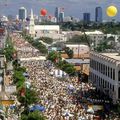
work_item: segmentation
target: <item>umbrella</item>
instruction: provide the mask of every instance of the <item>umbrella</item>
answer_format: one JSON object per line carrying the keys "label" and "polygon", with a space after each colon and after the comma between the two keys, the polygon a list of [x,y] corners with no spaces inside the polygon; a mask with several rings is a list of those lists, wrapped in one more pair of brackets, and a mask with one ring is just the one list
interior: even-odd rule
{"label": "umbrella", "polygon": [[10,108],[11,109],[15,109],[17,107],[15,105],[11,105]]}
{"label": "umbrella", "polygon": [[69,85],[68,88],[68,89],[73,90],[74,88],[74,86],[73,85]]}
{"label": "umbrella", "polygon": [[35,105],[31,107],[30,110],[31,112],[37,110],[41,111],[45,111],[45,107],[40,105]]}

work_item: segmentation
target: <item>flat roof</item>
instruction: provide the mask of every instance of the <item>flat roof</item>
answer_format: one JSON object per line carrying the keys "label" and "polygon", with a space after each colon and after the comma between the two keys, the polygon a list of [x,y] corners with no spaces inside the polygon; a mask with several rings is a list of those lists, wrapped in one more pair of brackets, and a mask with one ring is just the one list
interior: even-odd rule
{"label": "flat roof", "polygon": [[100,54],[108,57],[113,59],[118,60],[120,61],[120,55],[117,54],[119,53],[100,53]]}
{"label": "flat roof", "polygon": [[85,60],[81,59],[65,59],[65,61],[69,62],[67,63],[78,64],[89,64],[90,63],[90,59],[83,59]]}

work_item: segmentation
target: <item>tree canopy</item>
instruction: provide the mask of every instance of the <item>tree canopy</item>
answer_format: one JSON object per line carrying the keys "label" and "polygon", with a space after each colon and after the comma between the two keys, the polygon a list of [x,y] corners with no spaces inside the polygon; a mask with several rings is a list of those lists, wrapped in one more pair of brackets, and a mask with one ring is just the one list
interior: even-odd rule
{"label": "tree canopy", "polygon": [[31,112],[27,115],[23,114],[22,113],[21,120],[45,120],[45,118],[42,113],[38,111],[33,111],[35,112]]}
{"label": "tree canopy", "polygon": [[74,35],[72,38],[67,41],[67,43],[78,44],[88,44],[86,45],[90,46],[91,41],[89,37],[90,36],[84,35]]}

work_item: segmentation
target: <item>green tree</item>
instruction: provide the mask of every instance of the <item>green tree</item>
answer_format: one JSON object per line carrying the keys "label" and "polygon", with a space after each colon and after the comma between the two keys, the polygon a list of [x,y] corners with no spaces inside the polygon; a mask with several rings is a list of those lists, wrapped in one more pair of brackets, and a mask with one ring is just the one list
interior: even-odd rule
{"label": "green tree", "polygon": [[25,94],[25,96],[21,96],[21,92],[20,94],[21,89],[23,89],[22,87],[19,91],[18,96],[18,100],[23,106],[27,107],[29,105],[37,103],[39,99],[38,100],[38,96],[36,92],[36,91],[26,88],[25,91],[26,89]]}
{"label": "green tree", "polygon": [[65,51],[69,58],[73,58],[73,50],[71,50],[68,46],[67,48],[66,46]]}
{"label": "green tree", "polygon": [[60,61],[61,57],[59,53],[55,51],[52,51],[48,54],[47,59],[55,63],[57,59],[58,60],[59,59]]}
{"label": "green tree", "polygon": [[65,61],[63,61],[63,63],[61,67],[61,69],[67,73],[67,74],[72,75],[76,72],[75,71],[74,65],[70,64]]}
{"label": "green tree", "polygon": [[67,40],[68,43],[79,44],[88,44],[86,45],[90,46],[91,41],[89,37],[90,36],[84,35],[74,35],[71,39],[70,38],[68,42]]}
{"label": "green tree", "polygon": [[15,51],[15,49],[14,49],[12,41],[10,37],[8,36],[6,40],[6,45],[5,46],[4,53],[6,57],[6,60],[9,61],[13,60],[13,55]]}
{"label": "green tree", "polygon": [[41,40],[46,43],[48,44],[52,44],[53,43],[53,39],[48,37],[42,37],[38,39]]}
{"label": "green tree", "polygon": [[23,114],[22,113],[21,120],[45,120],[46,119],[41,112],[37,111],[33,111],[35,112],[31,112],[27,115]]}

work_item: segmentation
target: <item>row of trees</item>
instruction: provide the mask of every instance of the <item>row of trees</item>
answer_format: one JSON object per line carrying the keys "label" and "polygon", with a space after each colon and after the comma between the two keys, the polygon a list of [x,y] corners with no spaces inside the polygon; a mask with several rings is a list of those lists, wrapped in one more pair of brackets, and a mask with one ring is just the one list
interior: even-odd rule
{"label": "row of trees", "polygon": [[120,22],[115,23],[114,21],[103,23],[90,22],[89,24],[85,24],[83,23],[85,22],[81,21],[77,23],[71,22],[66,22],[60,23],[60,25],[62,29],[67,31],[70,30],[75,31],[76,30],[81,31],[83,27],[84,29],[89,31],[90,30],[97,30],[95,29],[100,30],[102,30],[106,35],[106,33],[109,34],[119,34],[120,32]]}
{"label": "row of trees", "polygon": [[91,42],[92,42],[89,36],[85,35],[75,35],[67,41],[67,43],[78,44],[85,44],[89,46],[90,46]]}
{"label": "row of trees", "polygon": [[45,118],[41,113],[41,112],[37,111],[31,112],[33,113],[29,112],[29,107],[30,105],[38,103],[39,99],[38,100],[38,96],[35,90],[31,89],[34,87],[32,86],[31,86],[28,88],[25,83],[27,78],[24,76],[25,71],[26,73],[26,69],[25,67],[21,67],[19,62],[20,61],[16,59],[16,60],[13,61],[14,70],[13,79],[14,84],[16,84],[17,88],[17,94],[16,92],[17,98],[18,100],[21,104],[17,110],[20,111],[21,107],[24,107],[24,111],[23,111],[21,116],[21,120],[45,120]]}
{"label": "row of trees", "polygon": [[48,37],[41,37],[38,39],[36,40],[40,40],[48,44],[52,44],[53,43],[53,39]]}
{"label": "row of trees", "polygon": [[26,69],[25,67],[21,67],[20,62],[18,59],[14,60],[14,56],[13,58],[15,51],[14,47],[12,41],[12,40],[8,35],[6,42],[6,46],[4,51],[7,61],[7,62],[12,61],[13,65],[13,71],[14,73],[12,77],[13,79],[13,85],[14,83],[17,87],[17,90],[16,95],[19,102],[21,103],[20,106],[16,106],[15,111],[15,112],[19,114],[20,110],[21,112],[21,107],[24,107],[24,110],[21,116],[21,120],[45,120],[45,118],[39,111],[29,112],[29,105],[31,105],[37,103],[38,103],[39,99],[38,100],[38,96],[35,90],[31,89],[34,87],[32,86],[29,88],[26,87],[26,83],[25,83],[27,78],[24,75],[25,71],[26,73]]}
{"label": "row of trees", "polygon": [[8,34],[6,41],[5,48],[4,49],[4,53],[6,57],[6,61],[8,62],[12,60],[13,60],[13,56],[15,52],[15,49],[14,49],[12,41],[10,36]]}
{"label": "row of trees", "polygon": [[30,36],[27,35],[23,33],[22,34],[25,39],[26,40],[33,46],[39,50],[42,54],[47,54],[47,50],[45,45],[43,45],[40,41],[39,43],[39,39],[35,40]]}
{"label": "row of trees", "polygon": [[57,51],[53,51],[49,53],[47,57],[47,59],[53,62],[56,66],[70,75],[73,75],[75,73],[75,69],[73,65],[68,63],[64,60],[62,60],[60,53],[56,52]]}

